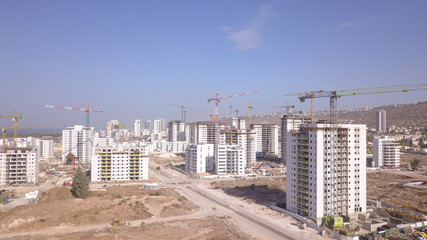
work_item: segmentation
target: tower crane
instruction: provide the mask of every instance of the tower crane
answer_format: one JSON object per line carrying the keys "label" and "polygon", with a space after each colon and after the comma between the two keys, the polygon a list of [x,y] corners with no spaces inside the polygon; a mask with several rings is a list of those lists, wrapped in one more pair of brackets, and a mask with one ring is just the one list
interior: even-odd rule
{"label": "tower crane", "polygon": [[214,98],[209,98],[208,101],[209,103],[213,101],[215,102],[215,145],[219,144],[218,143],[219,134],[218,123],[218,116],[219,118],[218,111],[218,107],[220,100],[228,99],[229,98],[247,95],[259,92],[259,90],[256,90],[254,91],[243,93],[232,95],[222,97],[221,98],[217,92]]}
{"label": "tower crane", "polygon": [[164,104],[170,106],[177,107],[181,108],[181,121],[185,123],[186,119],[186,114],[188,111],[188,107],[183,105],[169,104]]}
{"label": "tower crane", "polygon": [[233,111],[236,113],[236,117],[240,116],[239,115],[239,111],[240,110],[236,109]]}
{"label": "tower crane", "polygon": [[273,106],[273,108],[286,108],[286,114],[290,114],[291,112],[290,108],[295,108],[295,105],[290,105],[288,102],[286,105],[280,106]]}
{"label": "tower crane", "polygon": [[87,108],[68,107],[64,106],[46,105],[42,105],[42,107],[47,108],[59,109],[66,110],[74,110],[86,112],[86,141],[85,139],[86,145],[86,150],[87,148],[86,155],[86,159],[85,164],[87,169],[87,161],[89,158],[89,143],[88,139],[90,123],[90,112],[103,112],[102,110],[90,109],[88,103]]}
{"label": "tower crane", "polygon": [[213,114],[205,113],[187,113],[190,115],[195,115],[206,116],[210,116],[211,118],[211,122],[212,124],[214,120],[213,117],[214,115]]}
{"label": "tower crane", "polygon": [[310,91],[298,93],[288,94],[283,95],[286,96],[299,96],[299,97],[301,102],[305,102],[300,98],[302,96],[308,96],[305,98],[310,98],[311,100],[311,116],[310,118],[311,122],[314,122],[314,98],[316,97],[309,97],[311,96],[315,96],[321,94],[322,94],[326,91],[322,90],[319,90],[321,91]]}
{"label": "tower crane", "polygon": [[252,122],[252,112],[253,106],[249,105],[250,104],[245,104],[245,107],[246,105],[249,109],[249,126],[251,126]]}
{"label": "tower crane", "polygon": [[233,105],[230,104],[229,106],[230,110],[230,118],[232,118],[232,111]]}
{"label": "tower crane", "polygon": [[16,147],[17,131],[17,127],[18,119],[23,120],[23,116],[18,116],[16,111],[14,111],[14,115],[10,116],[0,116],[0,118],[11,118],[14,123],[13,130],[14,128],[14,147]]}
{"label": "tower crane", "polygon": [[331,210],[326,214],[334,215],[336,214],[336,210],[338,186],[337,178],[338,158],[337,150],[336,148],[338,140],[338,124],[338,115],[337,102],[338,98],[345,96],[363,95],[372,94],[386,93],[397,92],[406,92],[418,90],[427,90],[427,84],[418,84],[414,85],[399,85],[379,87],[367,88],[340,90],[326,91],[322,90],[320,91],[316,91],[306,92],[299,94],[299,101],[303,102],[307,99],[312,99],[312,121],[313,119],[313,98],[329,98],[330,102],[330,141],[331,145],[328,148],[328,155],[330,155],[331,166],[331,195],[332,197],[331,202],[332,206]]}
{"label": "tower crane", "polygon": [[[6,147],[7,129],[39,129],[44,128],[46,127],[36,126],[25,126],[21,127],[9,126],[4,126],[6,127],[1,127],[2,131],[3,145],[3,151],[6,152]],[[16,138],[14,133],[14,147],[16,147],[17,137]]]}

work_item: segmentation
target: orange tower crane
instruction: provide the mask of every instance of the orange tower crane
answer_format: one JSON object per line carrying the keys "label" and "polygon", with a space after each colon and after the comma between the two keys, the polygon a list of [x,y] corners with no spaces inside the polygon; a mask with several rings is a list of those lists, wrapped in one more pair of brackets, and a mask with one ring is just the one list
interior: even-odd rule
{"label": "orange tower crane", "polygon": [[18,119],[23,120],[23,116],[18,116],[16,111],[14,111],[14,115],[12,116],[0,116],[0,118],[12,118],[12,120],[14,123],[13,130],[14,128],[14,147],[16,147],[17,131],[18,126],[17,128]]}
{"label": "orange tower crane", "polygon": [[213,101],[215,102],[215,145],[219,144],[218,143],[219,134],[218,123],[218,116],[219,118],[218,111],[218,107],[220,100],[222,100],[234,97],[242,96],[255,93],[260,92],[261,91],[257,90],[254,91],[243,93],[232,95],[222,97],[221,98],[217,92],[214,98],[209,98],[208,101],[209,103]]}
{"label": "orange tower crane", "polygon": [[252,114],[253,106],[249,105],[250,104],[245,104],[245,107],[246,105],[249,109],[249,126],[251,126],[252,122]]}

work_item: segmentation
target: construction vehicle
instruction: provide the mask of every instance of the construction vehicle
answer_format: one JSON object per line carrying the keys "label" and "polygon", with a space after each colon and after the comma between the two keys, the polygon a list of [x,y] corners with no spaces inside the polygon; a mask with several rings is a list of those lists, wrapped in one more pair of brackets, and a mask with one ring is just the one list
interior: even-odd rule
{"label": "construction vehicle", "polygon": [[118,219],[114,219],[111,224],[113,226],[121,226],[126,224]]}

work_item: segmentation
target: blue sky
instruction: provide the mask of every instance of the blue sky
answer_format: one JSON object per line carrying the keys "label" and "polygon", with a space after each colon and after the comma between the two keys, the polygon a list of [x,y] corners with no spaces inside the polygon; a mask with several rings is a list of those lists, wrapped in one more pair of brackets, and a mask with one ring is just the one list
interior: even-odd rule
{"label": "blue sky", "polygon": [[[225,100],[220,103],[220,115],[229,115],[229,104],[235,105],[242,115],[249,113],[245,104],[254,105],[253,114],[273,112],[272,106],[282,105],[288,102],[297,106],[297,110],[309,110],[309,103],[299,103],[297,97],[285,97],[284,94],[315,90],[335,90],[394,85],[427,83],[427,2],[418,0],[410,1],[262,1],[216,1],[0,1],[0,74],[2,94],[1,115],[9,115],[15,110],[26,117],[20,126],[45,126],[51,128],[62,128],[86,122],[84,113],[41,108],[43,104],[84,107],[88,104],[105,112],[91,114],[91,125],[103,129],[107,121],[114,119],[131,125],[134,119],[151,120],[163,117],[169,120],[180,119],[180,109],[164,105],[168,103],[188,106],[193,113],[213,113],[214,105],[206,101],[218,92],[222,96],[257,90],[259,93]],[[342,109],[426,101],[427,91],[418,91],[407,94],[399,93],[340,98],[338,107]],[[317,99],[315,107],[320,110],[328,109],[328,99]],[[12,125],[9,119],[0,119],[0,125]],[[188,116],[188,120],[209,119],[202,117]]]}

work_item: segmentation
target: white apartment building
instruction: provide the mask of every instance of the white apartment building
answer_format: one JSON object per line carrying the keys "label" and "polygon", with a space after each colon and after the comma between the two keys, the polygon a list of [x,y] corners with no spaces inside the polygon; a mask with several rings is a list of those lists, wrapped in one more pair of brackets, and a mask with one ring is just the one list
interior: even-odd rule
{"label": "white apartment building", "polygon": [[337,124],[337,130],[331,132],[331,124],[318,124],[301,124],[299,130],[294,130],[287,140],[287,186],[286,205],[287,209],[300,215],[311,219],[320,225],[324,216],[353,216],[357,213],[366,211],[366,125]]}
{"label": "white apartment building", "polygon": [[246,166],[250,166],[256,162],[256,135],[254,130],[236,129],[230,130],[221,130],[219,145],[237,145],[241,146],[244,151],[244,157],[246,160]]}
{"label": "white apartment building", "polygon": [[144,150],[143,147],[95,147],[95,153],[92,157],[91,168],[91,181],[95,182],[104,181],[116,181],[139,180],[148,180],[148,163],[149,159]]}
{"label": "white apartment building", "polygon": [[287,161],[286,156],[287,158],[287,144],[288,134],[291,134],[291,131],[299,130],[299,126],[302,124],[310,121],[308,119],[304,119],[304,117],[291,114],[287,115],[283,115],[281,119],[281,157],[282,163],[286,166]]}
{"label": "white apartment building", "polygon": [[38,155],[37,151],[30,147],[28,148],[13,148],[7,148],[6,153],[0,153],[0,185],[15,184],[23,184],[32,183],[34,184],[38,182],[39,168],[39,164]]}
{"label": "white apartment building", "polygon": [[165,131],[166,126],[165,125],[165,119],[156,119],[158,120],[154,120],[153,125],[153,132],[156,133],[160,133],[164,131]]}
{"label": "white apartment building", "polygon": [[256,136],[256,150],[257,154],[262,155],[274,155],[278,156],[279,152],[279,128],[277,124],[252,124],[251,127],[255,132]]}
{"label": "white apartment building", "polygon": [[386,136],[382,136],[381,138],[377,138],[373,140],[373,160],[376,168],[377,167],[399,167],[400,165],[400,150],[399,146],[395,141],[394,139],[390,139]]}
{"label": "white apartment building", "polygon": [[101,147],[112,146],[116,145],[116,142],[114,138],[108,137],[94,137],[93,144],[94,147],[99,146]]}
{"label": "white apartment building", "polygon": [[170,121],[169,124],[168,141],[170,142],[185,141],[185,123],[180,121]]}
{"label": "white apartment building", "polygon": [[186,149],[185,160],[186,160],[185,167],[185,171],[192,173],[204,173],[208,171],[214,171],[214,144],[189,144]]}
{"label": "white apartment building", "polygon": [[386,111],[382,109],[376,113],[376,130],[379,132],[387,132],[386,123]]}
{"label": "white apartment building", "polygon": [[152,124],[151,120],[147,120],[144,125],[144,127],[147,131],[148,129],[148,134],[146,135],[150,135],[151,134],[153,129],[152,128]]}
{"label": "white apartment building", "polygon": [[116,125],[120,124],[118,120],[112,120],[108,122],[107,121],[106,127],[106,131],[107,137],[114,137],[114,132],[116,128]]}
{"label": "white apartment building", "polygon": [[141,121],[140,119],[136,119],[135,121],[134,119],[134,136],[137,137],[141,137]]}
{"label": "white apartment building", "polygon": [[37,139],[36,142],[36,146],[38,150],[38,156],[39,160],[48,160],[54,157],[54,149],[53,140],[39,139]]}
{"label": "white apartment building", "polygon": [[67,154],[72,153],[76,158],[76,160],[84,163],[91,160],[92,152],[92,148],[94,136],[94,127],[87,128],[82,125],[76,125],[73,127],[69,127],[62,131],[62,158],[65,162]]}
{"label": "white apartment building", "polygon": [[238,145],[218,145],[216,150],[215,169],[215,173],[219,175],[243,175],[245,172],[246,164],[246,160],[244,156],[244,150]]}
{"label": "white apartment building", "polygon": [[246,129],[246,123],[245,119],[236,117],[233,117],[232,120],[232,128],[235,129]]}

